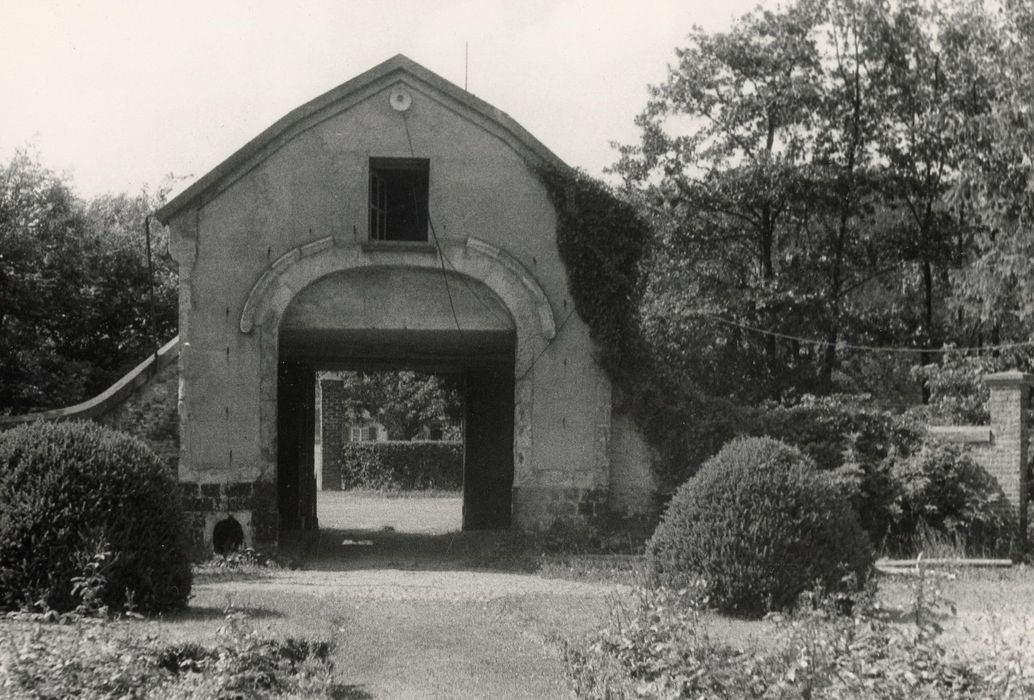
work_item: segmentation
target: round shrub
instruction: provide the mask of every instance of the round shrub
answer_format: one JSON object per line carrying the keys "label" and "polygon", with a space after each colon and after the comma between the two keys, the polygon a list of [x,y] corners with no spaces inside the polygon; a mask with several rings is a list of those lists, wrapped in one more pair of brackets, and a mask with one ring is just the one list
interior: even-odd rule
{"label": "round shrub", "polygon": [[73,610],[84,603],[118,610],[130,603],[142,612],[155,613],[185,606],[191,587],[189,539],[176,481],[149,447],[133,437],[90,422],[48,423],[39,422],[0,433],[0,609],[28,609],[40,604],[59,611]]}
{"label": "round shrub", "polygon": [[799,450],[768,437],[734,439],[704,464],[699,472],[676,491],[647,547],[648,562],[659,583],[676,587],[699,586],[711,605],[724,612],[753,616],[792,605],[801,593],[819,583],[827,592],[844,591],[852,579],[857,586],[864,584],[873,563],[872,548],[843,492]]}

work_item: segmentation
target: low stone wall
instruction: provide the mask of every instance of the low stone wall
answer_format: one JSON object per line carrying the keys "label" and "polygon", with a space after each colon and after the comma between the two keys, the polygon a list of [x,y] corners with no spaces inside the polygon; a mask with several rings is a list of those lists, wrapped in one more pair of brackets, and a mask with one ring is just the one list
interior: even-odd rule
{"label": "low stone wall", "polygon": [[149,444],[169,466],[171,473],[176,474],[179,443],[178,416],[178,376],[179,340],[177,336],[164,345],[155,355],[151,355],[101,394],[77,405],[35,413],[0,417],[0,430],[37,421],[93,420],[131,434]]}
{"label": "low stone wall", "polygon": [[116,405],[107,413],[97,419],[101,423],[135,436],[147,443],[165,462],[173,475],[178,472],[179,442],[178,396],[179,377],[176,363],[170,363],[159,369],[155,375],[122,402]]}

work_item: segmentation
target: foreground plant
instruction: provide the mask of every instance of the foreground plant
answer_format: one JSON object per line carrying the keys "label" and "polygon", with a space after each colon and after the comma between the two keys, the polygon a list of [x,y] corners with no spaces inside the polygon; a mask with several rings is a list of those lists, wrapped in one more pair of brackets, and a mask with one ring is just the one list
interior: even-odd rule
{"label": "foreground plant", "polygon": [[216,645],[190,643],[163,645],[155,636],[137,637],[122,623],[80,617],[71,625],[0,626],[0,697],[35,699],[52,698],[81,698],[87,700],[106,698],[159,698],[169,700],[208,698],[332,698],[331,642],[292,638],[276,639],[261,636],[240,612],[229,612]]}
{"label": "foreground plant", "polygon": [[564,649],[570,683],[578,698],[778,698],[782,699],[961,698],[1022,698],[1034,695],[1034,675],[1022,656],[1004,651],[996,657],[969,662],[950,660],[937,637],[938,628],[929,622],[940,601],[937,592],[929,589],[917,596],[915,610],[918,627],[891,624],[866,605],[855,606],[854,616],[840,615],[838,598],[806,593],[794,614],[770,616],[777,635],[773,644],[746,651],[714,640],[707,635],[707,624],[700,614],[701,600],[693,590],[639,589],[631,606],[615,608],[610,624],[584,644],[568,644]]}

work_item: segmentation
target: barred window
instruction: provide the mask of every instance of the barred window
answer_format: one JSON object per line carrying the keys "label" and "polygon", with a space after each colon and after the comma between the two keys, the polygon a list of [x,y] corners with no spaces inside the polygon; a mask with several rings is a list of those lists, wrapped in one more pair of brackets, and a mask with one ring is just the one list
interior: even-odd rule
{"label": "barred window", "polygon": [[408,158],[370,158],[369,223],[370,241],[405,241],[428,242],[429,160]]}

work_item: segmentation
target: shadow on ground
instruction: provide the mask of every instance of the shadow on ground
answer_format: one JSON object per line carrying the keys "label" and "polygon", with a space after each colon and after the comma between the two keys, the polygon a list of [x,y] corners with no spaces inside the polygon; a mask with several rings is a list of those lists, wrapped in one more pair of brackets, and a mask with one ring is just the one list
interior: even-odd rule
{"label": "shadow on ground", "polygon": [[540,565],[539,558],[526,544],[525,538],[519,533],[510,531],[459,531],[437,534],[395,532],[389,529],[378,530],[325,528],[318,531],[282,533],[280,547],[282,554],[306,570],[337,571],[391,568],[420,571],[461,570],[490,570],[517,573],[535,572]]}
{"label": "shadow on ground", "polygon": [[[228,612],[228,607],[204,606],[196,606],[192,605],[184,610],[170,613],[166,616],[166,621],[173,622],[182,622],[216,620],[224,620]],[[244,613],[250,619],[254,620],[283,618],[284,614],[279,611],[261,607],[233,605],[232,612]]]}
{"label": "shadow on ground", "polygon": [[334,685],[331,690],[331,697],[335,700],[367,700],[375,697],[361,685]]}

